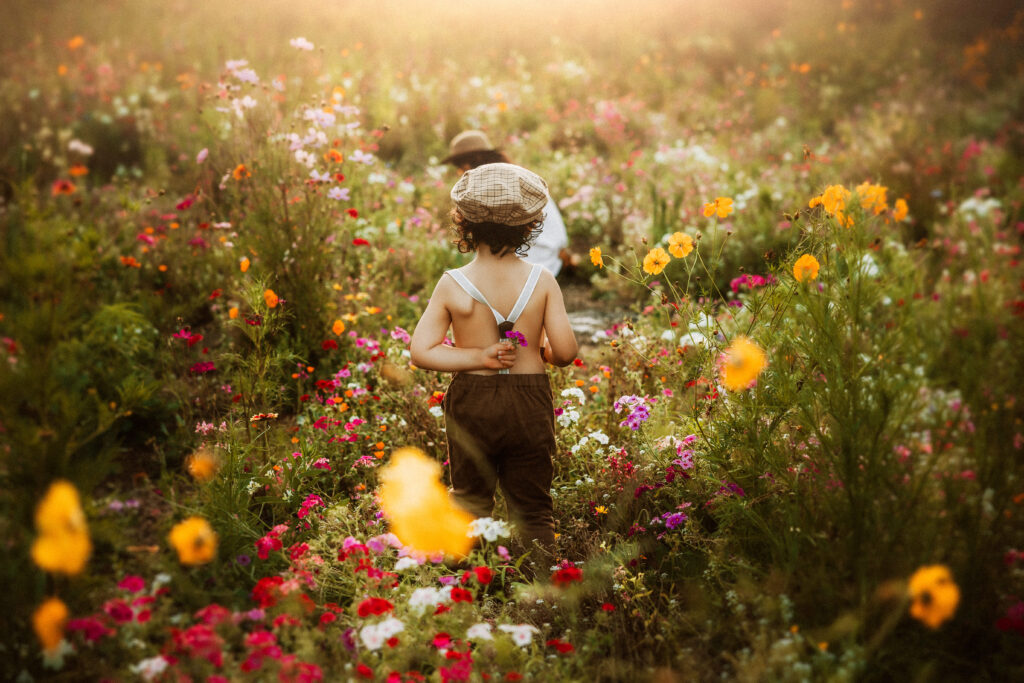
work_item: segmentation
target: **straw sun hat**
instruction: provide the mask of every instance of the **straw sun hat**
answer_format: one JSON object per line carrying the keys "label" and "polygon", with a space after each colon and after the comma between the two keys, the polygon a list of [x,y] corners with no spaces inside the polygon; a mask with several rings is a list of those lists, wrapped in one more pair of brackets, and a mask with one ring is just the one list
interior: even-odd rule
{"label": "straw sun hat", "polygon": [[463,155],[475,152],[487,152],[496,150],[484,132],[477,130],[467,130],[460,133],[451,140],[449,147],[449,155],[443,159],[441,163],[450,163],[457,158]]}

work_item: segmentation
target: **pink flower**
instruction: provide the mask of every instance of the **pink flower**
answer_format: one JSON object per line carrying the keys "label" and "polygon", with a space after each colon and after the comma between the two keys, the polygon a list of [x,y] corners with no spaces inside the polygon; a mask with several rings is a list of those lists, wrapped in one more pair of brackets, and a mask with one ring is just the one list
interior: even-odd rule
{"label": "pink flower", "polygon": [[196,164],[202,164],[207,158],[209,153],[208,148],[204,148],[199,151],[196,157]]}
{"label": "pink flower", "polygon": [[129,592],[135,593],[144,590],[145,586],[145,582],[142,577],[134,575],[126,575],[117,585],[118,588]]}

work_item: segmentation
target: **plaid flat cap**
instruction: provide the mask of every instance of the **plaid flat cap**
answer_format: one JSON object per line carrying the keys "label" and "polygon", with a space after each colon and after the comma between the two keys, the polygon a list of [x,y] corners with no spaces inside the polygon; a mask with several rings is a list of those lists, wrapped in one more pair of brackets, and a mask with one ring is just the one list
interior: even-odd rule
{"label": "plaid flat cap", "polygon": [[451,190],[451,197],[456,207],[467,220],[474,222],[490,222],[507,225],[524,225],[542,217],[542,212],[548,201],[546,183],[540,176],[522,167],[506,163],[484,164],[465,172]]}

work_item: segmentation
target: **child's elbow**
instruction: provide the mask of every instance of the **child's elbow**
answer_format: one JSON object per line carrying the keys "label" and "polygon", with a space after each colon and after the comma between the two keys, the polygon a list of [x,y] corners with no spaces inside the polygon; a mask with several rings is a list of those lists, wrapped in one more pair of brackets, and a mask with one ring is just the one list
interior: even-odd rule
{"label": "child's elbow", "polygon": [[578,350],[578,346],[572,343],[571,347],[559,348],[550,348],[548,355],[548,361],[553,365],[560,367],[567,366],[575,360]]}

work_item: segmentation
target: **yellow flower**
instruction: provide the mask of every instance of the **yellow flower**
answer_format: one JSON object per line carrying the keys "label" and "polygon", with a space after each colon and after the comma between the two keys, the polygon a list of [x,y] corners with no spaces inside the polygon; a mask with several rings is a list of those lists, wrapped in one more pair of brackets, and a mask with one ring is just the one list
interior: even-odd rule
{"label": "yellow flower", "polygon": [[63,639],[64,625],[68,618],[69,614],[68,608],[60,599],[51,597],[43,602],[35,611],[32,616],[32,622],[33,628],[45,652],[53,652]]}
{"label": "yellow flower", "polygon": [[841,185],[833,185],[827,187],[822,194],[811,199],[808,205],[811,209],[817,206],[823,206],[828,215],[836,217],[841,226],[852,227],[853,221],[852,217],[845,214],[846,203],[852,193]]}
{"label": "yellow flower", "polygon": [[608,511],[606,506],[601,505],[595,507],[594,510],[596,514],[607,514]]}
{"label": "yellow flower", "polygon": [[243,257],[240,261],[240,271],[243,273],[247,272],[250,266],[250,261],[247,257]]}
{"label": "yellow flower", "polygon": [[937,629],[940,625],[954,616],[960,597],[959,588],[953,580],[948,567],[941,565],[932,565],[919,568],[910,578],[908,588],[909,597],[911,598],[910,615],[932,629]]}
{"label": "yellow flower", "polygon": [[908,216],[908,207],[907,202],[901,198],[896,200],[893,210],[893,219],[897,221],[902,221]]}
{"label": "yellow flower", "polygon": [[339,319],[336,319],[333,324],[331,329],[334,335],[339,336],[345,331],[346,327],[343,321]]}
{"label": "yellow flower", "polygon": [[669,252],[674,256],[678,258],[683,258],[693,251],[693,239],[687,234],[680,232],[675,232],[669,239]]}
{"label": "yellow flower", "polygon": [[595,267],[604,268],[604,263],[601,248],[599,247],[592,247],[589,252],[591,262]]}
{"label": "yellow flower", "polygon": [[266,304],[268,308],[275,308],[279,302],[279,298],[277,294],[271,289],[267,289],[264,293],[264,299]]}
{"label": "yellow flower", "polygon": [[391,525],[391,529],[402,542],[418,551],[428,554],[443,553],[462,557],[471,549],[472,541],[467,532],[474,517],[454,504],[440,479],[441,471],[440,465],[415,448],[401,448],[393,454],[390,462],[381,472],[380,504]]}
{"label": "yellow flower", "polygon": [[191,476],[198,481],[204,483],[212,480],[219,469],[220,465],[219,458],[208,448],[204,446],[189,456],[186,462],[187,469]]}
{"label": "yellow flower", "polygon": [[732,209],[733,199],[726,197],[717,197],[713,202],[704,204],[703,213],[705,217],[710,217],[717,214],[717,218],[725,218],[734,210]]}
{"label": "yellow flower", "polygon": [[740,391],[748,388],[760,374],[768,364],[764,351],[755,343],[744,336],[737,336],[719,359],[719,372],[722,383],[729,391]]}
{"label": "yellow flower", "polygon": [[36,565],[47,571],[75,575],[83,569],[92,549],[85,518],[77,490],[68,481],[60,480],[52,484],[37,508],[35,521],[39,534],[31,549],[31,555]]}
{"label": "yellow flower", "polygon": [[818,276],[820,264],[815,257],[809,254],[804,254],[796,260],[793,271],[795,279],[799,282],[816,279]]}
{"label": "yellow flower", "polygon": [[668,253],[663,249],[659,247],[655,247],[648,252],[643,261],[643,270],[649,274],[656,275],[662,272],[671,259]]}
{"label": "yellow flower", "polygon": [[886,198],[887,188],[880,185],[876,185],[865,182],[855,188],[862,207],[865,211],[869,211],[875,215],[879,215],[888,209],[888,206]]}
{"label": "yellow flower", "polygon": [[192,516],[172,527],[168,537],[170,544],[176,549],[180,563],[188,565],[198,565],[207,563],[214,559],[217,546],[217,536],[206,520],[200,517]]}

